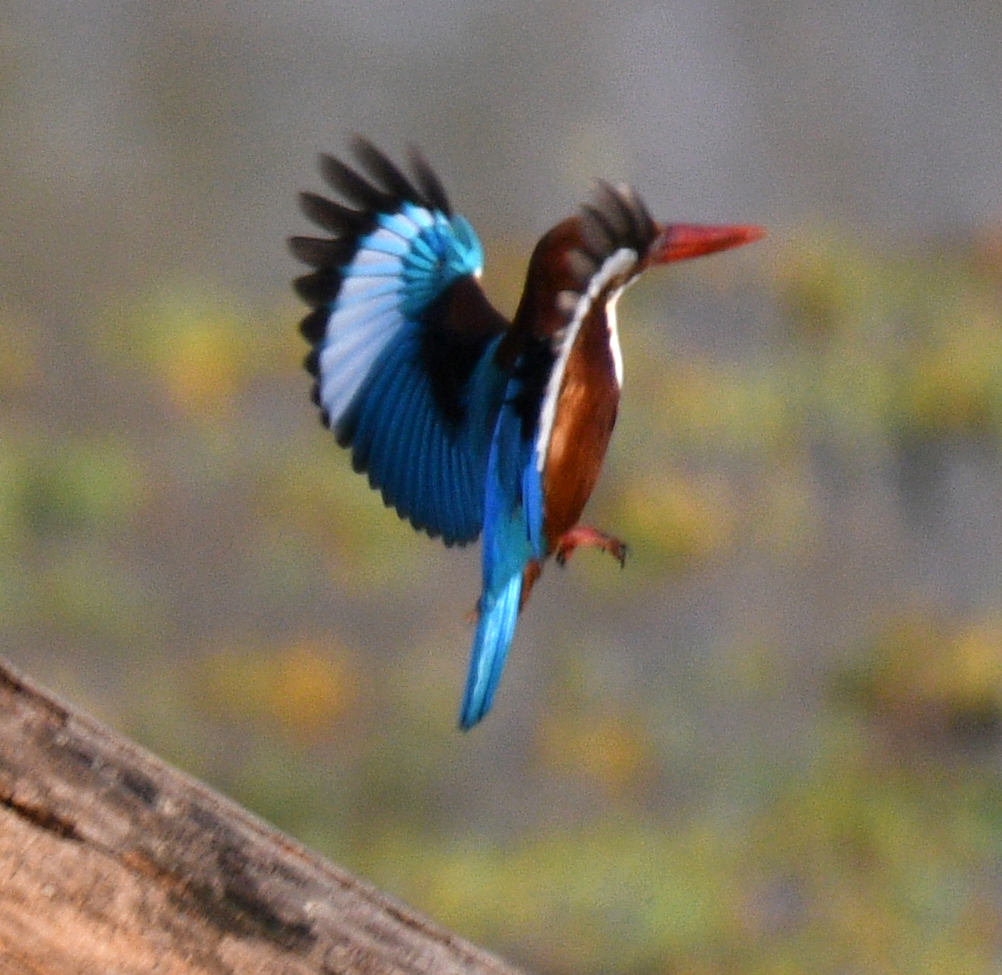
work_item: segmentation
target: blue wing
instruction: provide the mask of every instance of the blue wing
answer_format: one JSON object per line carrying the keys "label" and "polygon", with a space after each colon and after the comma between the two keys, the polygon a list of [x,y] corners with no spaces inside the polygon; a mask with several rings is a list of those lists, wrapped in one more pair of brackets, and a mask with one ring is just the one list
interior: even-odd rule
{"label": "blue wing", "polygon": [[300,329],[313,346],[305,364],[316,379],[313,397],[340,444],[352,448],[354,469],[366,472],[387,503],[418,527],[450,544],[473,541],[481,530],[490,433],[503,395],[505,378],[493,365],[491,351],[508,324],[490,305],[477,282],[483,263],[482,247],[467,220],[453,213],[437,178],[420,156],[412,157],[415,184],[371,145],[358,139],[353,147],[369,174],[369,180],[335,159],[323,157],[321,166],[329,182],[357,209],[304,193],[302,199],[306,214],[334,235],[331,239],[292,238],[293,252],[317,269],[296,281],[297,290],[316,310],[305,318]]}

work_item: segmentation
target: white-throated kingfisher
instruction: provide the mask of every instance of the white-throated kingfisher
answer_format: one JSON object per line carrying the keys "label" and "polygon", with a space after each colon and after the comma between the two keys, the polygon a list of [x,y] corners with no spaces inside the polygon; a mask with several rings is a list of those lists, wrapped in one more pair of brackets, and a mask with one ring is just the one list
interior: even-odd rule
{"label": "white-throated kingfisher", "polygon": [[331,237],[291,237],[292,253],[314,269],[295,281],[296,290],[312,309],[300,326],[311,347],[305,366],[314,377],[313,398],[341,447],[351,447],[353,465],[403,518],[450,546],[482,539],[482,593],[459,724],[468,730],[489,711],[521,608],[549,555],[562,564],[579,545],[597,546],[625,562],[626,547],[620,540],[577,522],[595,485],[616,418],[623,373],[615,306],[624,289],[651,265],[692,258],[751,242],[764,235],[760,227],[657,224],[633,190],[600,182],[591,201],[545,234],[533,251],[521,300],[511,323],[492,307],[480,286],[483,249],[469,222],[453,211],[439,179],[419,152],[411,150],[408,176],[369,142],[356,138],[351,146],[363,173],[330,156],[321,156],[321,171],[342,202],[301,193],[302,210]]}

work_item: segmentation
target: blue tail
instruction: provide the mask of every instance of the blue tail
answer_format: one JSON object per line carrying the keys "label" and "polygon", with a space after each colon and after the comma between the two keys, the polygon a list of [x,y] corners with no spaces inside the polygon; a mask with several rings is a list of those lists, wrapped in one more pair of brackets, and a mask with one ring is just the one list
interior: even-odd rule
{"label": "blue tail", "polygon": [[479,622],[472,649],[466,686],[460,713],[459,725],[462,730],[468,730],[482,719],[490,709],[501,675],[518,616],[522,586],[522,574],[518,573],[509,578],[501,592],[495,596],[484,593]]}

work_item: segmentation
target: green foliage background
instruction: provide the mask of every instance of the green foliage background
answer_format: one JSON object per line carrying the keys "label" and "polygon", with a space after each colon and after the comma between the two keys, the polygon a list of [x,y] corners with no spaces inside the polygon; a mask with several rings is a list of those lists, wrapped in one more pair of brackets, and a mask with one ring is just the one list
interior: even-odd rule
{"label": "green foliage background", "polygon": [[[648,281],[622,310],[631,380],[615,450],[592,516],[635,543],[627,570],[583,553],[564,574],[551,569],[516,641],[512,673],[486,726],[465,737],[452,728],[468,635],[461,618],[476,596],[476,555],[448,553],[396,523],[319,428],[298,418],[308,411],[290,300],[258,309],[204,287],[166,287],[80,328],[74,365],[105,376],[99,420],[49,427],[35,406],[50,393],[40,329],[8,307],[0,331],[4,410],[0,501],[5,642],[64,692],[309,843],[460,931],[544,972],[992,971],[1002,928],[997,871],[1002,831],[997,735],[1002,705],[1002,617],[992,583],[966,605],[934,592],[863,597],[878,581],[865,559],[869,531],[890,548],[935,527],[935,488],[904,476],[908,453],[951,456],[995,478],[1002,418],[1002,267],[990,240],[902,253],[827,230],[782,229],[756,253]],[[660,670],[644,649],[648,607],[669,618],[676,600],[720,600],[742,565],[786,588],[808,645],[759,606],[744,607],[739,626],[669,647],[686,665]],[[667,341],[657,316],[690,293],[711,306],[774,308],[768,341],[740,361]],[[826,592],[845,573],[847,593]]]}
{"label": "green foliage background", "polygon": [[[117,51],[115,96],[130,104],[121,121],[86,86],[90,75],[31,20],[0,14],[0,650],[39,679],[339,862],[467,936],[542,974],[995,973],[1002,956],[1002,234],[991,226],[951,233],[859,230],[851,221],[770,220],[770,239],[745,250],[646,277],[619,306],[627,379],[618,430],[588,518],[632,543],[628,566],[582,551],[564,572],[549,566],[523,617],[494,713],[468,736],[454,729],[480,576],[477,549],[448,551],[396,520],[319,425],[309,401],[294,303],[275,213],[297,233],[292,200],[313,145],[289,149],[286,111],[268,101],[299,58],[227,5],[147,5],[98,41]],[[477,193],[454,201],[484,231],[488,291],[510,312],[533,240],[528,230],[476,219]],[[352,70],[394,92],[419,88],[406,68],[384,67],[389,43],[323,52],[347,87]],[[477,88],[465,112],[430,114],[478,162],[516,140],[470,144],[495,93]],[[613,131],[586,119],[566,172],[597,171]],[[509,55],[520,24],[511,14],[490,49]],[[332,108],[322,146],[335,149],[345,126]],[[386,121],[377,85],[367,82],[365,113]],[[530,72],[510,96],[532,103],[541,87]],[[464,91],[438,63],[419,76]]]}

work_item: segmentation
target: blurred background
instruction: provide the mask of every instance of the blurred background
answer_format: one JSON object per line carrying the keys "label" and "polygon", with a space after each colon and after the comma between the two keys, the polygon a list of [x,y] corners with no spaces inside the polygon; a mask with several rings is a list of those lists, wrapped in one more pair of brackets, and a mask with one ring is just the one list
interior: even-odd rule
{"label": "blurred background", "polygon": [[[889,0],[649,3],[278,0],[6,0],[0,21],[0,652],[49,686],[309,844],[461,933],[537,973],[981,973],[1002,968],[1002,10],[995,0]],[[309,396],[285,236],[306,231],[294,194],[319,188],[316,153],[341,150],[356,130],[395,154],[417,142],[486,244],[488,293],[512,312],[533,241],[588,194],[592,176],[631,181],[662,219],[765,223],[771,237],[753,247],[645,277],[619,305],[626,377],[619,429],[587,518],[632,543],[628,566],[582,551],[565,571],[549,567],[523,617],[493,714],[468,736],[454,728],[480,579],[478,549],[448,551],[397,521],[320,426]]]}

